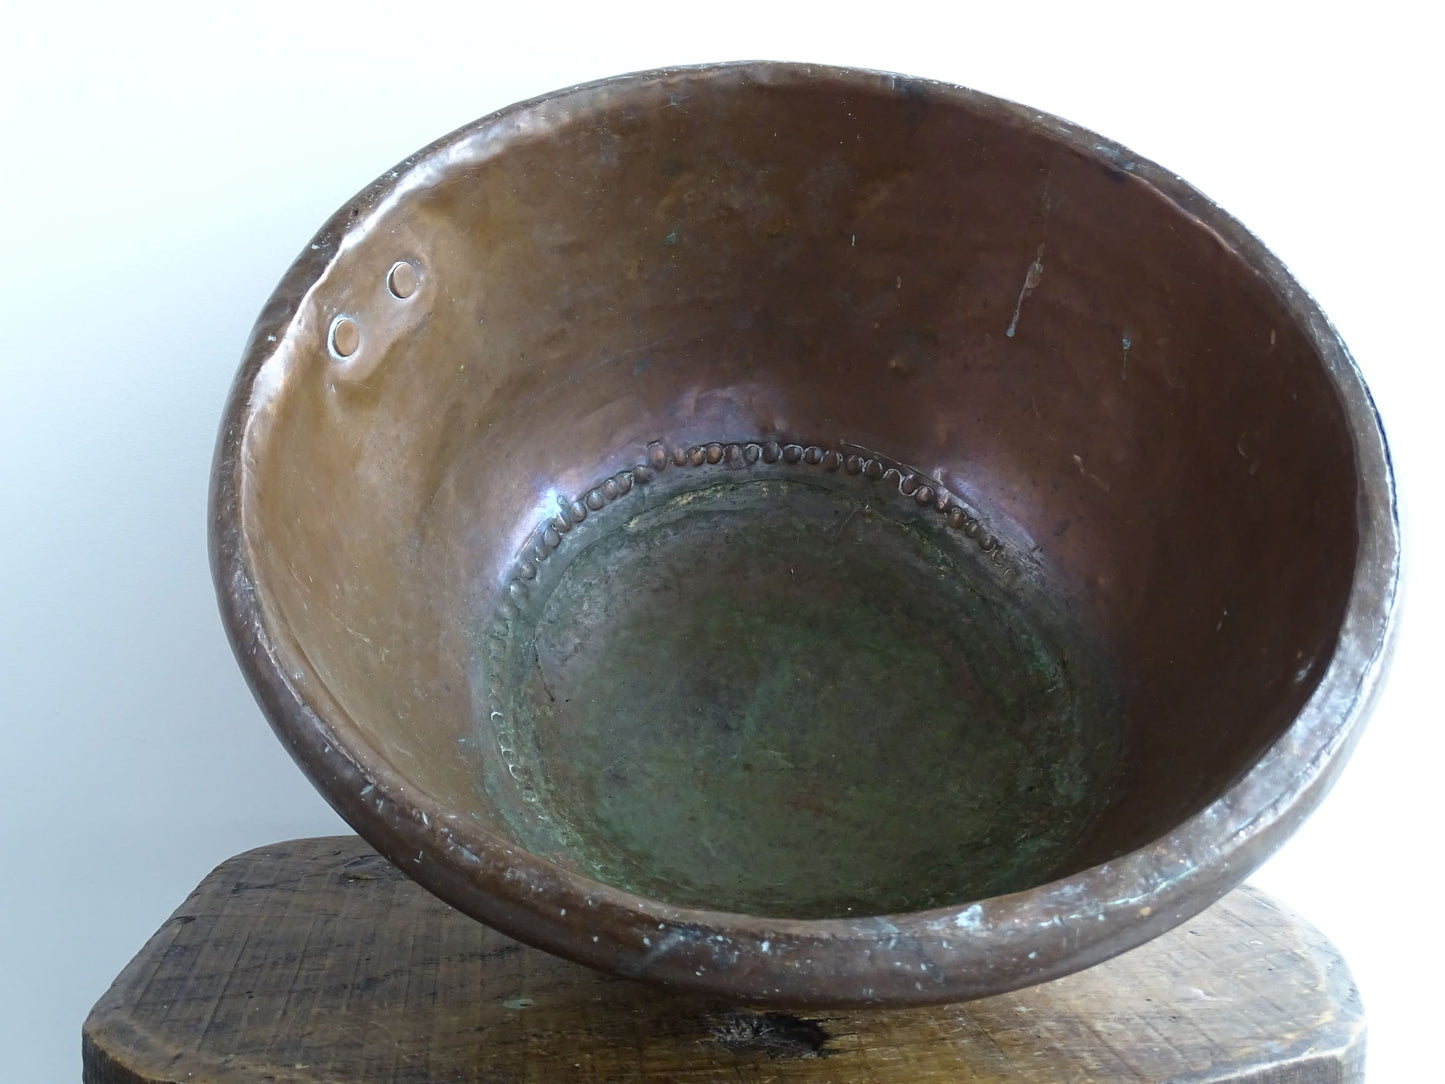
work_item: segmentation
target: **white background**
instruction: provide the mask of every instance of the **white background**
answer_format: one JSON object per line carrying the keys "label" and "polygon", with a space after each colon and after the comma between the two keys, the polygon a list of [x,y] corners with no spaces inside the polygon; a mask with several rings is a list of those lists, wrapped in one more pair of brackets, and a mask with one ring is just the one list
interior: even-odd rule
{"label": "white background", "polygon": [[632,69],[739,58],[808,60],[888,69],[954,81],[1057,113],[1123,142],[1186,177],[1259,233],[1316,296],[1351,345],[1387,419],[1411,536],[1408,604],[1392,682],[1343,780],[1315,817],[1255,879],[1326,931],[1348,956],[1369,1010],[1372,1082],[1438,1080],[1440,793],[1445,790],[1441,664],[1441,428],[1441,36],[1425,4],[1109,3],[799,5],[786,3],[514,3],[504,8],[410,4],[14,5],[0,22],[0,780],[0,1083],[77,1080],[81,1020],[111,979],[209,868],[236,851],[282,838],[344,830],[273,739],[231,659],[215,609],[206,561],[206,483],[219,411],[251,322],[286,266],[335,207],[412,150],[485,112],[549,89]]}

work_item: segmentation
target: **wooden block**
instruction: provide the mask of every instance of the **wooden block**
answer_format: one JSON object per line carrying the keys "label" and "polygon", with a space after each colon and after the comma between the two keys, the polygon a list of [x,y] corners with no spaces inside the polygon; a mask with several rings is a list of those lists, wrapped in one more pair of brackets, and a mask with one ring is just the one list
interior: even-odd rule
{"label": "wooden block", "polygon": [[784,1013],[691,997],[596,973],[512,941],[450,909],[408,880],[354,836],[279,843],[242,854],[218,867],[157,932],[96,1005],[84,1026],[84,1080],[90,1084],[173,1082],[332,1084],[691,1082],[923,1084],[946,1081],[1168,1081],[1309,1084],[1363,1079],[1364,1021],[1359,998],[1343,960],[1320,934],[1257,890],[1245,886],[1188,924],[1131,953],[1074,976],[1000,997],[932,1009]]}

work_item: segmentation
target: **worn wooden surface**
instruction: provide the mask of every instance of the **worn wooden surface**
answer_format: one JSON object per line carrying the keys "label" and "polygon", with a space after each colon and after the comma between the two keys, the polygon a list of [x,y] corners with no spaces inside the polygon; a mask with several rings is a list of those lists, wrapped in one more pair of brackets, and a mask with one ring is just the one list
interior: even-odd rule
{"label": "worn wooden surface", "polygon": [[445,1082],[792,1082],[907,1084],[948,1081],[1247,1081],[1251,1084],[1309,1084],[1362,1079],[1364,1027],[1361,1005],[1343,960],[1317,932],[1254,889],[1240,889],[1197,919],[1129,954],[1063,980],[983,1001],[923,1010],[782,1013],[690,998],[590,971],[518,944],[448,908],[406,879],[354,836],[280,843],[237,856],[215,870],[152,938],[97,1004],[84,1026],[84,1080],[90,1084],[149,1082],[415,1084]]}

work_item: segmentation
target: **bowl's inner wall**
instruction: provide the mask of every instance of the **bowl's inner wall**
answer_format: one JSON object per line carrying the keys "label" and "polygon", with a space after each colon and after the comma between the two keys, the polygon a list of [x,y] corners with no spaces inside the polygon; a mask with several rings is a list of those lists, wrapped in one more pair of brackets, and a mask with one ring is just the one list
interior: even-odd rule
{"label": "bowl's inner wall", "polygon": [[[525,811],[484,782],[499,764],[479,644],[531,532],[568,498],[648,458],[648,443],[800,441],[831,449],[844,440],[914,466],[960,497],[1004,538],[1024,571],[1007,585],[981,575],[986,606],[1014,597],[1089,662],[1081,730],[1110,755],[1078,832],[1060,831],[1022,880],[1036,883],[1146,843],[1223,791],[1289,723],[1328,661],[1348,591],[1357,541],[1354,463],[1343,409],[1309,342],[1253,269],[1130,170],[1047,137],[1024,111],[888,77],[806,81],[792,71],[761,82],[728,69],[632,83],[522,109],[477,130],[404,196],[382,204],[305,300],[274,358],[246,438],[241,501],[249,557],[268,622],[306,664],[297,681],[337,726],[353,728],[410,783],[485,828],[530,844]],[[926,694],[859,684],[842,709],[826,669],[803,691],[834,706],[816,740],[866,760],[882,735],[950,768],[916,776],[891,817],[853,817],[847,831],[878,881],[928,883],[935,866],[974,860],[949,833],[986,741],[941,745]],[[701,747],[685,725],[637,732],[646,711],[617,693],[584,723],[659,756],[684,791],[708,791]],[[576,716],[531,736],[566,796],[598,813],[614,791],[574,748]],[[820,652],[857,641],[870,657],[913,650],[907,576],[857,612],[909,614],[820,638]],[[732,561],[725,516],[688,544],[718,590],[760,591]],[[757,791],[770,812],[769,862],[786,865],[789,815],[826,819],[794,787]],[[811,914],[852,908],[905,909],[923,898],[849,897],[820,882],[779,909]],[[327,330],[337,313],[357,320],[362,346],[343,363],[328,356]],[[828,878],[814,837],[798,833],[795,864],[809,883]],[[382,285],[397,259],[420,269],[417,293],[398,301]],[[667,873],[630,887],[722,907]],[[659,567],[679,584],[681,631],[716,599],[688,596],[688,576]],[[662,637],[649,655],[615,654],[618,666],[675,668]],[[584,839],[551,857],[606,878]],[[737,693],[734,681],[710,696],[691,686],[696,721]],[[755,718],[796,728],[810,713],[771,705]],[[1032,739],[1035,765],[1062,762],[1053,740]],[[695,813],[654,787],[661,819]],[[746,844],[695,862],[748,863]],[[737,640],[737,605],[712,626]],[[892,840],[919,841],[901,871]],[[987,878],[947,892],[999,891]],[[812,761],[797,768],[800,783],[824,770]]]}

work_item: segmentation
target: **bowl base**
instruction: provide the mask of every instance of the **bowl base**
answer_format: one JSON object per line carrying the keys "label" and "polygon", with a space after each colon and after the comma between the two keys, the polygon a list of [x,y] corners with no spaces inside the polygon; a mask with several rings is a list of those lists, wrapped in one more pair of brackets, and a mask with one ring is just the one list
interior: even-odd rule
{"label": "bowl base", "polygon": [[1061,875],[1109,793],[1120,744],[1120,721],[1102,658],[1018,570],[976,515],[955,504],[952,517],[904,471],[841,470],[809,449],[814,458],[692,463],[653,474],[600,502],[562,536],[557,523],[522,560],[522,574],[499,622],[505,633],[479,667],[484,738],[502,754],[491,758],[486,787],[523,845],[606,883],[681,905],[782,917],[819,918],[922,910],[1022,889]]}

